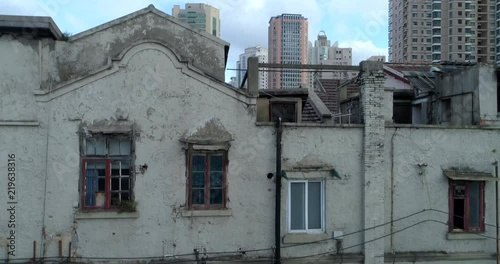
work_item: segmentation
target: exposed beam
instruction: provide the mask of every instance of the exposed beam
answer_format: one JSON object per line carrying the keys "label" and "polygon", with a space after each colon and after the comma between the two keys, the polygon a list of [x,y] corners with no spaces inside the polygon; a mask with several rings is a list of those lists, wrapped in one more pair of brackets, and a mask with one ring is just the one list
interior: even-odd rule
{"label": "exposed beam", "polygon": [[35,127],[40,125],[41,124],[37,121],[27,120],[0,120],[0,126],[28,126]]}
{"label": "exposed beam", "polygon": [[297,69],[311,69],[332,70],[354,71],[358,71],[360,70],[360,66],[343,65],[332,65],[300,64],[281,64],[263,63],[259,63],[258,66],[260,68],[276,68]]}

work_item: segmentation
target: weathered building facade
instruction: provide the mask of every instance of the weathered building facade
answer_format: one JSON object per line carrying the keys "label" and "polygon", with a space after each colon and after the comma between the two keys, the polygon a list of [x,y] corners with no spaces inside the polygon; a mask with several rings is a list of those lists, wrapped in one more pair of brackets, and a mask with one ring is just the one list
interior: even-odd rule
{"label": "weathered building facade", "polygon": [[[97,262],[143,261],[228,263],[241,261],[272,262],[276,256],[276,244],[280,245],[282,263],[381,263],[394,261],[400,263],[462,261],[468,263],[495,263],[495,217],[494,162],[500,159],[500,130],[492,128],[393,125],[386,94],[392,91],[383,87],[386,79],[381,62],[365,62],[360,65],[360,104],[363,108],[363,125],[336,125],[329,122],[309,123],[301,121],[302,101],[310,94],[285,98],[279,94],[259,98],[257,61],[253,57],[249,63],[249,89],[234,89],[223,82],[226,54],[229,44],[208,34],[196,32],[151,6],[127,16],[78,34],[64,42],[51,19],[8,17],[10,28],[0,36],[1,77],[0,118],[0,203],[2,207],[0,217],[0,257],[15,262],[35,260]],[[281,151],[277,151],[278,136],[273,117],[284,114],[298,117],[282,125]],[[276,175],[282,178],[278,207],[281,217],[275,218]],[[314,108],[319,114],[328,112],[318,102]]]}

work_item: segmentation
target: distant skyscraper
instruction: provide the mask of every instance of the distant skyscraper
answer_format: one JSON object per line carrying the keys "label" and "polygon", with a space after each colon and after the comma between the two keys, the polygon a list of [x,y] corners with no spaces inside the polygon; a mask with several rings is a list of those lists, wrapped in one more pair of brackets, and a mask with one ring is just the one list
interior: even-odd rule
{"label": "distant skyscraper", "polygon": [[326,35],[324,31],[320,31],[318,35],[318,39],[315,42],[313,47],[309,47],[311,48],[309,60],[309,64],[318,64],[323,60],[328,60],[331,46],[331,44],[330,40],[328,40]]}
{"label": "distant skyscraper", "polygon": [[239,88],[239,86],[237,82],[237,77],[230,77],[230,82],[229,80],[228,84],[236,88]]}
{"label": "distant skyscraper", "polygon": [[378,61],[385,62],[386,60],[386,56],[384,55],[375,55],[370,57],[366,60],[369,61]]}
{"label": "distant skyscraper", "polygon": [[[237,61],[237,67],[238,71],[236,80],[239,86],[240,86],[246,72],[248,68],[247,63],[249,57],[258,57],[259,63],[268,63],[268,49],[264,48],[260,46],[256,46],[247,48],[246,48],[244,53],[239,56],[239,61]],[[268,72],[260,70],[259,75],[259,89],[267,89],[268,85]]]}
{"label": "distant skyscraper", "polygon": [[[352,48],[340,48],[337,41],[331,46],[330,40],[328,40],[326,35],[324,31],[320,31],[316,40],[313,47],[311,44],[309,55],[309,64],[336,65],[352,65]],[[314,85],[317,79],[349,79],[358,72],[338,71],[321,71],[310,74],[310,78],[309,83],[311,87],[315,87]]]}
{"label": "distant skyscraper", "polygon": [[[278,64],[307,64],[308,60],[308,20],[299,14],[283,14],[271,18],[269,22],[268,35],[269,63]],[[303,84],[308,83],[308,74],[298,69],[283,69],[278,72],[269,72],[269,76],[268,89],[283,89],[298,88]]]}
{"label": "distant skyscraper", "polygon": [[211,6],[206,4],[196,3],[185,3],[185,9],[180,9],[180,5],[174,5],[172,12],[172,16],[178,18],[181,22],[190,24],[194,29],[203,30],[217,37],[220,37],[220,25],[219,10]]}
{"label": "distant skyscraper", "polygon": [[433,63],[442,61],[473,62],[493,63],[497,61],[495,55],[500,49],[495,52],[497,31],[495,13],[499,1],[489,1],[483,0],[473,1],[439,0],[389,0],[389,62]]}

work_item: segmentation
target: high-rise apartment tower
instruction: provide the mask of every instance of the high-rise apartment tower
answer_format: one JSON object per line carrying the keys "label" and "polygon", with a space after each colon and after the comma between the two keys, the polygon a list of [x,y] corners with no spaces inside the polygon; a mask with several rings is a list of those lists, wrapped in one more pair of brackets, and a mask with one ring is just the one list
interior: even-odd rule
{"label": "high-rise apartment tower", "polygon": [[[268,63],[268,49],[259,46],[252,47],[246,48],[244,53],[239,56],[239,61],[237,61],[237,70],[238,68],[236,80],[239,86],[243,80],[246,72],[248,68],[247,61],[248,63],[248,58],[253,57],[257,57],[260,64],[261,63]],[[259,71],[259,89],[267,89],[268,85],[268,72],[263,70]]]}
{"label": "high-rise apartment tower", "polygon": [[416,63],[433,63],[445,61],[454,62],[473,62],[496,63],[496,12],[497,0],[467,0],[463,1],[447,0],[389,0],[389,62]]}
{"label": "high-rise apartment tower", "polygon": [[[307,64],[308,60],[308,20],[299,14],[283,14],[271,18],[269,22],[268,35],[268,46],[269,54],[268,59],[269,63],[280,64]],[[303,84],[308,84],[308,74],[304,71],[297,69],[280,69],[282,70],[269,72],[268,79],[268,89],[281,89],[298,88]]]}
{"label": "high-rise apartment tower", "polygon": [[185,9],[180,9],[180,5],[174,5],[172,12],[172,16],[178,18],[181,22],[190,24],[194,29],[206,31],[211,34],[217,37],[220,37],[220,22],[219,11],[218,9],[206,4],[196,3],[185,3]]}

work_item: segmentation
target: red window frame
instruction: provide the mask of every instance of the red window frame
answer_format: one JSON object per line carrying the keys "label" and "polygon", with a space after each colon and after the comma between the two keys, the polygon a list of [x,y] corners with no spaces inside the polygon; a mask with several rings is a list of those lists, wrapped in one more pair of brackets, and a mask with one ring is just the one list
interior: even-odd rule
{"label": "red window frame", "polygon": [[[132,172],[130,159],[116,158],[86,158],[82,160],[82,188],[81,199],[82,209],[86,211],[91,210],[117,210],[120,208],[116,205],[112,205],[111,202],[112,200],[111,195],[112,191],[111,184],[111,164],[116,161],[127,161],[129,164],[130,175],[128,175],[129,181],[129,191],[127,191],[129,194],[129,200],[133,201]],[[87,189],[86,180],[86,173],[87,163],[105,163],[105,188],[104,186],[105,200],[103,207],[91,206],[86,206],[86,187]]]}
{"label": "red window frame", "polygon": [[[123,201],[134,201],[134,195],[133,191],[134,187],[133,152],[133,142],[127,133],[122,135],[94,135],[89,138],[83,138],[84,143],[84,149],[82,150],[81,167],[81,211],[94,211],[98,210],[105,211],[120,211],[119,204],[113,203],[113,195],[117,195],[120,203]],[[87,187],[87,164],[103,163],[104,162],[104,206],[86,205]],[[102,142],[104,139],[105,149],[103,153],[88,153],[87,145],[89,139]],[[120,141],[128,142],[129,146],[129,150],[124,152],[128,154],[125,154],[120,152],[112,154],[109,153],[111,150],[110,140],[120,140],[118,148],[122,146]],[[112,170],[117,169],[113,163],[120,162],[119,174],[113,174]],[[113,190],[112,179],[117,180],[118,188]],[[128,179],[128,188],[122,189],[124,183],[123,179]],[[94,175],[97,179],[97,188],[99,188],[99,179],[101,175]],[[123,169],[128,169],[128,174],[122,175]],[[128,164],[128,168],[122,168],[123,164]],[[128,195],[128,199],[124,200],[124,195]],[[94,204],[98,201],[96,195]],[[90,188],[96,188],[95,186]]]}
{"label": "red window frame", "polygon": [[[187,169],[188,179],[187,183],[188,207],[189,209],[202,210],[208,210],[225,209],[227,201],[227,164],[228,166],[227,150],[219,150],[215,151],[189,151],[188,154],[188,171]],[[210,204],[210,155],[222,155],[223,159],[222,189],[222,204]],[[204,188],[204,204],[193,204],[192,198],[193,190],[192,184],[193,182],[193,172],[192,157],[196,155],[205,155]]]}
{"label": "red window frame", "polygon": [[[479,183],[479,190],[480,200],[479,198],[480,206],[480,213],[479,217],[480,221],[480,227],[470,227],[469,211],[470,195],[470,186],[469,184],[473,181],[456,181],[450,179],[449,182],[449,232],[455,232],[480,233],[485,232],[485,198],[484,200],[485,192],[485,185],[484,181],[476,181],[476,183]],[[464,229],[457,230],[455,227],[454,218],[456,209],[454,207],[454,189],[455,185],[465,185],[464,212]]]}

